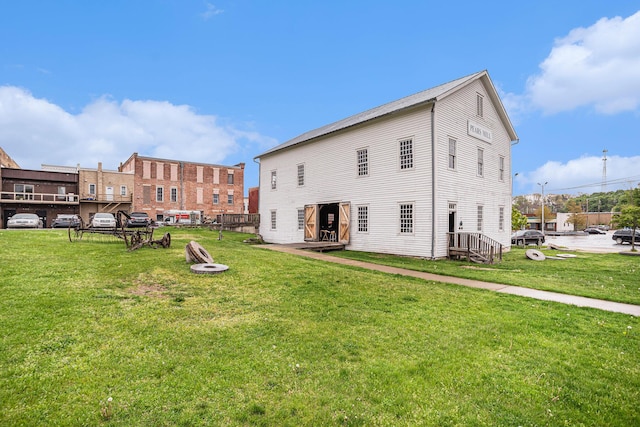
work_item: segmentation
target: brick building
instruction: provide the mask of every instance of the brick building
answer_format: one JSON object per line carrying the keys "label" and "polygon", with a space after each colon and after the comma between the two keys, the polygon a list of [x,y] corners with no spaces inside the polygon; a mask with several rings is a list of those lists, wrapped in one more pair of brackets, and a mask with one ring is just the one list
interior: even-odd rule
{"label": "brick building", "polygon": [[53,219],[59,214],[77,214],[79,209],[78,190],[78,172],[65,172],[43,171],[7,168],[2,167],[0,171],[0,222],[5,229],[7,220],[16,213],[36,213],[42,220],[45,228],[50,226]]}
{"label": "brick building", "polygon": [[0,168],[9,168],[20,169],[20,166],[3,150],[0,146]]}
{"label": "brick building", "polygon": [[244,162],[234,166],[228,166],[146,157],[133,153],[131,157],[119,167],[119,172],[133,173],[133,190],[132,211],[143,211],[156,221],[164,220],[167,212],[176,210],[191,211],[199,211],[203,218],[212,218],[221,213],[231,213],[242,214],[244,210]]}

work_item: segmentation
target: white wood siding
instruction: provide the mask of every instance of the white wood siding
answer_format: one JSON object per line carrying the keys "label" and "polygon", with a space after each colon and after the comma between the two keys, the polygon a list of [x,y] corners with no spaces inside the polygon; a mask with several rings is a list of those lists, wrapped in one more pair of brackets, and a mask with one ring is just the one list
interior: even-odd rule
{"label": "white wood siding", "polygon": [[[272,230],[265,224],[261,224],[260,232],[266,241],[277,243],[303,241],[303,232],[297,229],[297,210],[308,204],[347,202],[351,203],[350,238],[349,249],[390,253],[402,253],[420,256],[429,256],[430,251],[431,155],[430,111],[424,107],[387,118],[324,138],[318,141],[261,158],[260,214],[264,215],[275,209],[278,213],[278,230]],[[398,207],[400,202],[413,202],[415,206],[414,234],[410,235],[399,235]],[[414,168],[401,171],[399,167],[399,139],[413,138]],[[357,205],[369,205],[369,230],[366,234],[357,232]],[[368,148],[369,175],[361,177],[357,175],[357,149]],[[305,162],[305,186],[297,187],[297,164]],[[273,169],[277,171],[277,190],[271,190],[270,180]]]}
{"label": "white wood siding", "polygon": [[[446,252],[446,232],[448,228],[448,203],[457,203],[457,232],[459,221],[463,222],[462,231],[473,232],[477,231],[477,205],[483,205],[483,233],[505,245],[510,245],[511,219],[511,141],[482,83],[478,80],[459,91],[454,93],[436,105],[436,152],[438,168],[436,178],[436,213],[437,229],[445,232],[437,232],[436,252],[441,255]],[[488,143],[467,134],[467,122],[470,119],[488,128],[494,133],[492,142]],[[448,168],[448,138],[454,138],[457,142],[457,168],[453,171]],[[477,177],[477,148],[484,149],[484,177]],[[476,115],[476,93],[484,94],[484,113],[482,118]],[[499,180],[499,156],[505,157],[504,181]],[[499,230],[499,206],[504,207],[504,230]]]}
{"label": "white wood siding", "polygon": [[[477,206],[482,204],[484,213],[483,233],[507,246],[510,240],[511,208],[511,142],[508,133],[500,119],[481,80],[477,80],[435,103],[436,178],[436,213],[432,215],[432,200],[431,105],[400,112],[346,129],[260,158],[260,213],[262,218],[270,218],[270,211],[277,211],[277,230],[270,230],[270,221],[261,221],[260,232],[266,241],[275,243],[304,242],[304,231],[298,229],[298,210],[313,204],[349,202],[351,209],[349,249],[425,257],[445,257],[447,253],[447,234],[449,226],[449,202],[457,205],[457,231],[459,222],[463,222],[462,231],[476,232]],[[409,235],[399,233],[399,203],[414,203],[414,232]],[[399,170],[399,139],[413,138],[413,169]],[[492,141],[488,143],[467,134],[467,124],[470,119],[492,131]],[[358,176],[357,151],[364,148],[368,150],[369,176]],[[358,205],[368,205],[368,232],[358,232]],[[457,141],[456,170],[448,169],[448,142],[450,137]],[[477,177],[477,148],[484,149],[484,177]],[[476,93],[484,95],[484,117],[476,116]],[[298,187],[297,164],[305,163],[305,183]],[[505,157],[504,181],[499,180],[499,156]],[[498,230],[500,206],[504,207],[504,230]],[[432,220],[436,223],[435,251],[432,255]],[[271,171],[277,172],[277,189],[271,190]]]}

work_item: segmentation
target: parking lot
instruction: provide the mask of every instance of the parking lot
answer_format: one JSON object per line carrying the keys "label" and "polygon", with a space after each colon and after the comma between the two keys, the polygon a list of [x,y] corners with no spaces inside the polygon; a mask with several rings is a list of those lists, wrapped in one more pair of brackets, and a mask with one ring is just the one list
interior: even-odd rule
{"label": "parking lot", "polygon": [[[576,250],[580,250],[589,252],[604,253],[612,253],[624,251],[630,251],[631,245],[627,244],[617,245],[612,238],[613,231],[609,231],[605,234],[601,235],[591,235],[587,234],[581,235],[562,235],[558,236],[550,235],[546,235],[546,242],[543,246],[550,244],[561,246]],[[637,242],[639,248],[640,250],[640,242]]]}

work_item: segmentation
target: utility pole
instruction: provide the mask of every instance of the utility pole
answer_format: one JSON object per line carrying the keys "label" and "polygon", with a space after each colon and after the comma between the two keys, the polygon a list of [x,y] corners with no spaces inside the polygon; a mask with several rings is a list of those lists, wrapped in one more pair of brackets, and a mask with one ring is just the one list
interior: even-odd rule
{"label": "utility pole", "polygon": [[608,150],[604,148],[603,153],[603,172],[602,177],[601,192],[604,193],[606,192],[606,168],[607,154]]}
{"label": "utility pole", "polygon": [[541,196],[542,194],[541,201],[542,208],[541,211],[541,231],[544,235],[545,224],[544,215],[545,206],[544,197],[544,188],[547,183],[549,182],[545,181],[544,184],[536,183],[541,186]]}

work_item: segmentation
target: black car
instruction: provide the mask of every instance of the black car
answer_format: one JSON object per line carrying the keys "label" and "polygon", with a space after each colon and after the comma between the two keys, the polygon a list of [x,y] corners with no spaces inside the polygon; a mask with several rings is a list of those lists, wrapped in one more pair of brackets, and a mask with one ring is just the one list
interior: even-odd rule
{"label": "black car", "polygon": [[584,232],[588,234],[606,234],[606,231],[596,227],[588,227],[586,228],[585,228]]}
{"label": "black car", "polygon": [[127,220],[127,227],[147,227],[151,223],[151,219],[146,213],[142,212],[132,212]]}
{"label": "black car", "polygon": [[[617,244],[632,243],[632,238],[633,234],[631,229],[621,229],[615,231],[612,236],[612,239],[616,241]],[[635,230],[635,243],[640,245],[640,230]]]}
{"label": "black car", "polygon": [[73,214],[58,214],[56,218],[52,221],[51,228],[59,228],[78,227],[80,224],[80,220],[78,216]]}
{"label": "black car", "polygon": [[533,244],[540,245],[545,242],[545,238],[544,234],[540,231],[536,230],[519,230],[511,236],[511,243],[517,245],[524,245]]}

